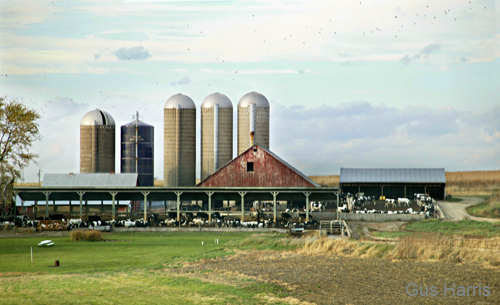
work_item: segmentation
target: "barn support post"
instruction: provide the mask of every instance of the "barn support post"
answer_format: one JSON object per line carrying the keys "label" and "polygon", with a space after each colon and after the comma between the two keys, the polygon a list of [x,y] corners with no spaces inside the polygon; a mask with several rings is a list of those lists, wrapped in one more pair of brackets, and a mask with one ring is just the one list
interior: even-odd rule
{"label": "barn support post", "polygon": [[244,196],[248,193],[246,192],[237,192],[240,194],[241,198],[241,221],[244,221],[244,216],[245,214],[244,209],[244,205],[245,201],[244,200]]}
{"label": "barn support post", "polygon": [[180,207],[181,203],[180,200],[180,196],[181,196],[183,192],[182,192],[176,191],[178,192],[174,192],[177,196],[177,205],[176,203],[177,209],[177,222],[181,221],[180,220]]}
{"label": "barn support post", "polygon": [[73,211],[72,203],[70,199],[69,202],[69,214],[70,218],[69,216],[70,219]]}
{"label": "barn support post", "polygon": [[148,196],[150,192],[142,191],[141,192],[144,196],[144,222],[148,221],[147,220],[147,196]]}
{"label": "barn support post", "polygon": [[38,201],[35,201],[34,204],[34,219],[38,218],[37,217],[37,205]]}
{"label": "barn support post", "polygon": [[407,198],[407,187],[405,183],[404,186],[404,198]]}
{"label": "barn support post", "polygon": [[333,192],[336,194],[337,200],[337,211],[336,209],[337,220],[341,219],[340,218],[339,211],[339,192]]}
{"label": "barn support post", "polygon": [[112,221],[115,221],[115,214],[116,216],[115,209],[115,196],[116,196],[118,192],[110,192],[110,193],[112,197]]}
{"label": "barn support post", "polygon": [[164,200],[164,213],[166,216],[167,212],[167,202],[168,201]]}
{"label": "barn support post", "polygon": [[276,207],[277,203],[276,198],[279,193],[280,192],[271,192],[271,193],[273,196],[273,222],[276,223],[277,219],[277,205]]}
{"label": "barn support post", "polygon": [[101,217],[103,215],[104,211],[104,204],[102,198],[101,201],[101,209],[100,207],[101,213]]}
{"label": "barn support post", "polygon": [[309,222],[309,197],[311,194],[311,192],[303,192],[303,193],[306,197],[306,222]]}
{"label": "barn support post", "polygon": [[82,219],[82,208],[83,194],[84,196],[85,192],[77,192],[78,196],[79,194],[80,200],[79,213],[79,217],[81,221]]}
{"label": "barn support post", "polygon": [[46,200],[46,206],[45,204],[46,216],[44,217],[48,218],[49,216],[48,208],[49,202],[49,195],[52,193],[50,192],[43,192],[44,196],[45,194]]}
{"label": "barn support post", "polygon": [[55,200],[53,200],[53,213],[55,214],[57,211],[55,203]]}
{"label": "barn support post", "polygon": [[381,187],[381,196],[384,196],[383,185]]}
{"label": "barn support post", "polygon": [[213,191],[210,191],[205,193],[208,195],[208,209],[209,213],[208,217],[209,223],[210,225],[212,221],[212,215],[210,214],[212,214],[211,197],[214,193]]}

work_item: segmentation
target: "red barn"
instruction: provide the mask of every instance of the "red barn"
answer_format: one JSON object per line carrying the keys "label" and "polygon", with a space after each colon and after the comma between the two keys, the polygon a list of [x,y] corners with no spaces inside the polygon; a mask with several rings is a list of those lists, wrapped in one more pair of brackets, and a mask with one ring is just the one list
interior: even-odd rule
{"label": "red barn", "polygon": [[218,170],[197,185],[201,187],[319,187],[319,185],[297,170],[267,149],[256,144],[254,145]]}

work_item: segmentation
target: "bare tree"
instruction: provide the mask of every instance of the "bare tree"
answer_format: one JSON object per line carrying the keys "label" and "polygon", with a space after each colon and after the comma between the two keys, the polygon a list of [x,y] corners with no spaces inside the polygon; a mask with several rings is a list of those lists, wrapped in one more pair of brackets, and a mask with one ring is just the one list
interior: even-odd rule
{"label": "bare tree", "polygon": [[34,160],[39,155],[29,152],[34,141],[40,139],[39,130],[39,124],[35,121],[41,117],[35,110],[30,109],[21,103],[14,100],[7,102],[5,97],[0,97],[0,197],[0,201],[1,213],[12,213],[15,208],[13,192],[13,185],[16,178],[20,178],[21,170]]}

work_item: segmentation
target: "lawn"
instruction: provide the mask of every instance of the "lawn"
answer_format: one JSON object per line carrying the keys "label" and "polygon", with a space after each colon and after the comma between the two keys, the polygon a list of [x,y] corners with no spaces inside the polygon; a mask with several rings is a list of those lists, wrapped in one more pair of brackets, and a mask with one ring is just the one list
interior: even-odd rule
{"label": "lawn", "polygon": [[[206,232],[192,233],[111,233],[104,236],[109,241],[97,242],[78,242],[70,241],[69,235],[58,237],[38,237],[0,238],[0,304],[167,304],[274,304],[279,302],[268,302],[263,296],[270,295],[274,290],[258,282],[252,282],[242,286],[226,285],[204,282],[194,278],[174,275],[167,271],[186,262],[228,255],[242,243],[242,247],[247,247],[247,242],[241,242],[252,233],[210,233]],[[37,247],[38,242],[49,238],[56,243],[54,247]],[[53,267],[56,259],[60,261],[60,268]],[[33,247],[33,263],[30,254],[30,248]],[[270,242],[268,248],[277,247]],[[224,247],[229,242],[232,247]]]}

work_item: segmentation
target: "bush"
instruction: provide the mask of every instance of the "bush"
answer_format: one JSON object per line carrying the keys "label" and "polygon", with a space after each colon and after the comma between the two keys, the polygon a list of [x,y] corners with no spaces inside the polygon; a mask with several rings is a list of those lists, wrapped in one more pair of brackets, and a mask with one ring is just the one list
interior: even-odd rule
{"label": "bush", "polygon": [[100,231],[90,230],[82,231],[84,230],[75,230],[70,232],[70,237],[72,241],[102,241],[103,239],[102,234]]}
{"label": "bush", "polygon": [[88,231],[85,231],[85,240],[88,241],[101,241],[103,240],[102,233],[101,231],[90,230],[86,230]]}

